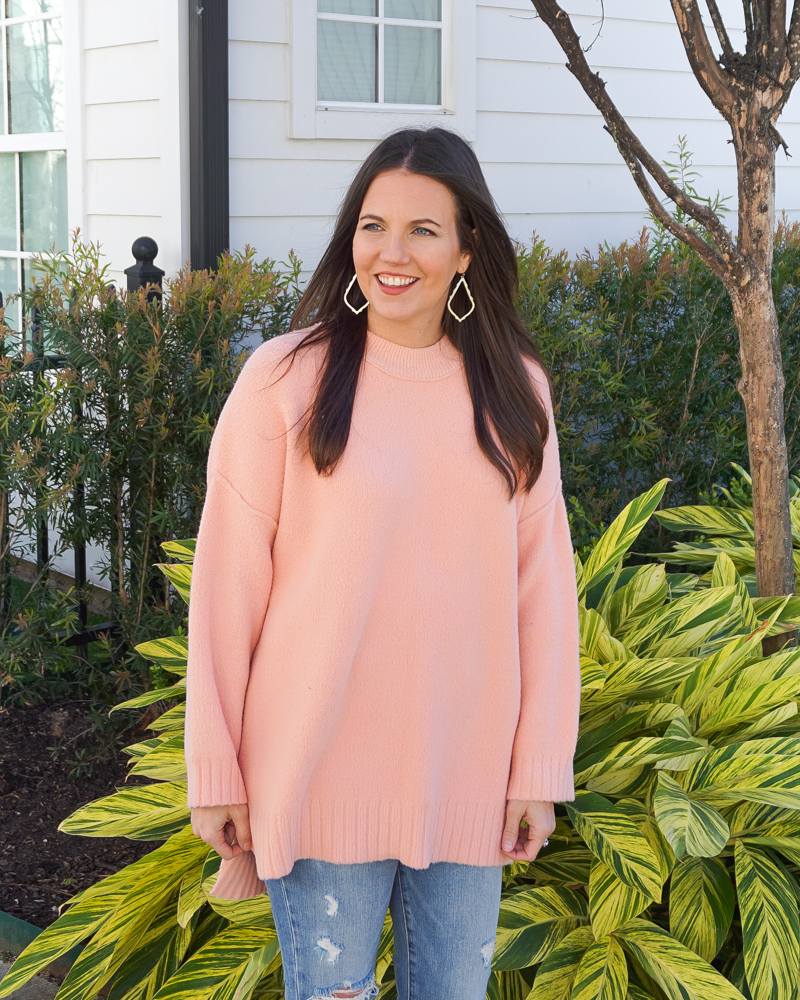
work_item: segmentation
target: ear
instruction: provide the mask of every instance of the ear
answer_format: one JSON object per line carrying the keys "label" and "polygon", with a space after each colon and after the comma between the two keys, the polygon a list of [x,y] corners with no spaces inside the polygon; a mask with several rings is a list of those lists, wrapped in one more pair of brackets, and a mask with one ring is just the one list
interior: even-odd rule
{"label": "ear", "polygon": [[[472,255],[470,252],[462,252],[461,254],[458,271],[461,274],[465,273],[471,263]],[[477,246],[478,240],[478,236],[477,229],[472,228],[473,244]]]}

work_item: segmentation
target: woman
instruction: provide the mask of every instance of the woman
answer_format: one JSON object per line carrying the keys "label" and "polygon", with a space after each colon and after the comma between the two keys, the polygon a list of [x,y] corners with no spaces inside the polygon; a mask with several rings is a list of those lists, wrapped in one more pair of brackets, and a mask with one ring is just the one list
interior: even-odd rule
{"label": "woman", "polygon": [[373,149],[349,187],[330,243],[295,313],[292,331],[262,344],[248,359],[220,415],[210,448],[207,496],[198,535],[190,603],[186,746],[192,828],[224,858],[214,893],[239,898],[268,890],[282,953],[287,1000],[377,997],[373,965],[388,906],[395,931],[394,963],[400,1000],[480,1000],[489,978],[504,864],[533,859],[555,826],[553,803],[574,798],[572,763],[577,732],[580,687],[576,579],[564,501],[548,377],[513,306],[517,259],[472,150],[454,133],[437,128],[396,132]]}

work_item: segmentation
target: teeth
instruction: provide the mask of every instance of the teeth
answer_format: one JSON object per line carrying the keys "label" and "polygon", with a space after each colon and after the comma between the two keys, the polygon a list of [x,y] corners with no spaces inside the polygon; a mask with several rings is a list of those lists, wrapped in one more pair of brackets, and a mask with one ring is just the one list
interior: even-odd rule
{"label": "teeth", "polygon": [[403,277],[384,275],[379,275],[378,279],[382,284],[390,286],[404,286],[412,284],[417,279],[413,277],[403,278]]}

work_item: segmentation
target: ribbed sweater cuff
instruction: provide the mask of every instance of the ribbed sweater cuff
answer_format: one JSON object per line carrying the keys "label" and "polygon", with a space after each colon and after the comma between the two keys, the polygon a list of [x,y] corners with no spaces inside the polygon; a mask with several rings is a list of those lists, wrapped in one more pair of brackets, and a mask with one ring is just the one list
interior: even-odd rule
{"label": "ribbed sweater cuff", "polygon": [[187,804],[189,808],[248,803],[248,799],[246,790],[238,764],[235,760],[204,759],[190,759],[187,763],[188,786],[187,791]]}
{"label": "ribbed sweater cuff", "polygon": [[530,801],[559,802],[574,800],[575,796],[573,765],[573,756],[559,756],[533,757],[514,760],[506,798]]}
{"label": "ribbed sweater cuff", "polygon": [[256,865],[255,856],[251,850],[240,854],[231,860],[222,862],[218,875],[211,890],[211,894],[225,898],[244,899],[260,895],[266,892],[265,884],[258,876]]}

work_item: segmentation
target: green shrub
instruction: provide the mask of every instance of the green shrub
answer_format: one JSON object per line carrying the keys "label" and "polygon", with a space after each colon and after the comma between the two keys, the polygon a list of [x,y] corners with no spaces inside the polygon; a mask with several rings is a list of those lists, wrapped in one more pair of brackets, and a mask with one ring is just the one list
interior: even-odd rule
{"label": "green shrub", "polygon": [[[573,538],[580,552],[597,538],[604,525],[649,484],[665,476],[672,480],[671,497],[675,504],[689,504],[726,473],[729,462],[748,464],[744,410],[736,388],[740,373],[738,342],[727,292],[697,256],[681,244],[644,230],[638,242],[603,247],[572,260],[566,252],[555,254],[539,238],[520,250],[519,312],[534,335],[553,376],[565,491],[570,500]],[[800,227],[794,224],[777,227],[773,286],[779,318],[786,385],[787,438],[792,469],[799,461],[800,393]],[[664,548],[669,536],[657,525],[651,525],[639,543],[640,550]]]}
{"label": "green shrub", "polygon": [[[580,593],[582,700],[575,801],[557,806],[557,828],[535,862],[507,866],[489,997],[540,1000],[695,1000],[793,1000],[800,954],[797,897],[800,893],[800,649],[763,658],[760,640],[800,620],[800,598],[752,599],[726,553],[719,553],[707,588],[690,574],[668,574],[663,564],[623,567],[626,554],[662,498],[664,480],[627,506],[577,568]],[[152,724],[153,737],[128,748],[133,772],[157,779],[153,785],[128,788],[84,806],[61,823],[62,832],[166,841],[143,859],[74,896],[56,922],[29,945],[0,985],[0,999],[81,940],[88,943],[61,988],[58,1000],[88,1000],[110,983],[109,1000],[258,1000],[282,995],[280,959],[268,896],[232,902],[209,895],[221,859],[190,831],[182,734],[188,640],[181,633],[140,645],[138,650],[176,680],[116,707],[122,710],[175,701]],[[177,562],[159,565],[183,598],[189,600],[194,539],[163,546]],[[391,926],[386,922],[376,970],[384,998],[394,998]]]}
{"label": "green shrub", "polygon": [[[0,519],[0,542],[18,550],[25,535],[35,535],[37,523],[44,515],[61,538],[51,557],[81,541],[93,541],[108,553],[99,571],[111,587],[105,620],[120,621],[129,650],[145,638],[171,631],[183,615],[182,605],[154,567],[160,542],[196,534],[204,496],[207,451],[217,418],[248,354],[249,346],[283,330],[298,296],[299,262],[282,272],[271,260],[256,262],[254,251],[222,256],[217,272],[183,270],[165,285],[164,302],[148,301],[144,293],[115,292],[97,246],[74,243],[72,253],[41,261],[38,281],[27,294],[27,306],[38,311],[44,347],[20,355],[18,335],[0,324],[0,503],[14,491],[14,509]],[[145,661],[134,652],[112,667],[110,652],[93,643],[88,664],[79,664],[72,649],[55,643],[52,632],[58,627],[75,633],[79,627],[65,605],[75,606],[77,596],[54,602],[41,581],[0,606],[0,694],[5,700],[63,696],[72,686],[110,704],[128,690],[141,690],[149,681]],[[0,595],[10,568],[7,553],[0,552]],[[64,366],[42,370],[43,352]],[[83,483],[83,504],[76,503],[76,486]]]}

